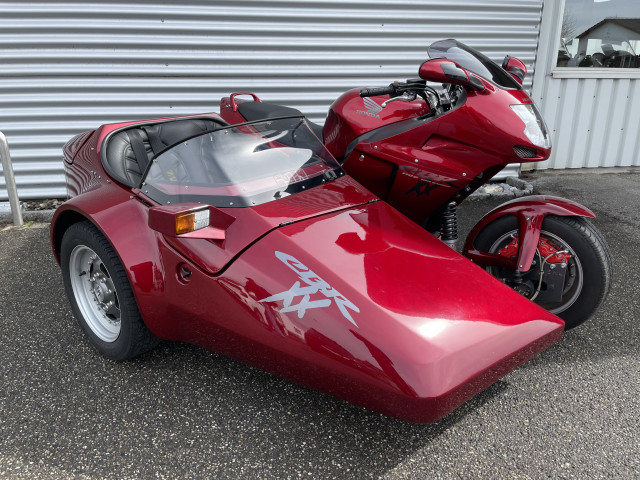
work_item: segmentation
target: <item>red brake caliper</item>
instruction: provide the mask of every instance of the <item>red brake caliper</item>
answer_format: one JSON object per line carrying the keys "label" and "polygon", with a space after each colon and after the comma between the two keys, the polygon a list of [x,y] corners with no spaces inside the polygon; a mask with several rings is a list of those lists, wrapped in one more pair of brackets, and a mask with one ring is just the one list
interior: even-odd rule
{"label": "red brake caliper", "polygon": [[[568,263],[571,257],[570,253],[563,252],[554,244],[549,240],[540,236],[537,247],[542,259],[547,258],[546,263],[555,264]],[[508,244],[497,252],[498,254],[507,258],[514,258],[518,255],[519,241],[518,236],[514,236]]]}
{"label": "red brake caliper", "polygon": [[[543,289],[543,282],[542,277],[538,274],[536,279],[530,278],[529,285],[525,282],[517,282],[511,287],[515,290],[533,300],[537,298],[539,302],[561,302],[566,287],[565,282],[565,276],[571,255],[560,250],[558,246],[546,238],[540,237],[537,245],[537,249],[541,259],[538,272],[543,272],[546,279],[546,285]],[[517,258],[519,244],[518,237],[514,236],[508,244],[497,252],[500,255],[512,259]],[[560,264],[562,268],[555,269],[557,264]],[[548,268],[544,268],[544,263],[549,264]]]}

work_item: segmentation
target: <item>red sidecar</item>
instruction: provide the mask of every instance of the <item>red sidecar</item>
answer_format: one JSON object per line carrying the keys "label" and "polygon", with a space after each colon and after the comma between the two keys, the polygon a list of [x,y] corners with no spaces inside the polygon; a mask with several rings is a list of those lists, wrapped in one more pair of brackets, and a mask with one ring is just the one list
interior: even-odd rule
{"label": "red sidecar", "polygon": [[439,241],[349,177],[312,132],[304,119],[297,116],[228,127],[216,114],[108,125],[73,138],[64,149],[69,200],[58,209],[51,225],[51,240],[73,311],[92,344],[105,356],[122,361],[153,347],[158,339],[181,340],[206,347],[299,383],[391,416],[415,422],[433,422],[562,337],[563,321],[529,301]]}

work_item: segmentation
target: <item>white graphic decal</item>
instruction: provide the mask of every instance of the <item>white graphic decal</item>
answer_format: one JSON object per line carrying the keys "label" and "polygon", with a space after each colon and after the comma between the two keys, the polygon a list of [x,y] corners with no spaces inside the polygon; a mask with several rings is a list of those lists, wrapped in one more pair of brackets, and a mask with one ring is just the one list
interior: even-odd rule
{"label": "white graphic decal", "polygon": [[380,119],[379,113],[382,111],[383,107],[375,102],[374,100],[366,96],[363,100],[364,105],[367,109],[366,111],[362,110],[356,110],[356,114],[366,115],[371,117]]}
{"label": "white graphic decal", "polygon": [[382,107],[378,104],[372,99],[367,97],[363,98],[363,102],[368,111],[373,114],[376,114],[382,111]]}
{"label": "white graphic decal", "polygon": [[[344,317],[357,327],[348,309],[357,313],[361,310],[302,263],[290,255],[276,251],[274,255],[298,275],[299,280],[294,283],[290,289],[263,299],[258,302],[283,301],[283,307],[279,312],[297,312],[298,318],[302,318],[308,309],[328,307],[334,302]],[[300,300],[294,304],[295,299]]]}

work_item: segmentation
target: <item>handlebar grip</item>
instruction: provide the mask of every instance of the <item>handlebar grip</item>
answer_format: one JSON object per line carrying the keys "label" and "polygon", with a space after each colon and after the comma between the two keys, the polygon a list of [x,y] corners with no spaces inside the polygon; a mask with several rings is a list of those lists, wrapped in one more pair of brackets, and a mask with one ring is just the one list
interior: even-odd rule
{"label": "handlebar grip", "polygon": [[392,84],[391,86],[376,88],[366,89],[360,90],[360,96],[363,97],[377,96],[391,94],[395,93],[395,90]]}

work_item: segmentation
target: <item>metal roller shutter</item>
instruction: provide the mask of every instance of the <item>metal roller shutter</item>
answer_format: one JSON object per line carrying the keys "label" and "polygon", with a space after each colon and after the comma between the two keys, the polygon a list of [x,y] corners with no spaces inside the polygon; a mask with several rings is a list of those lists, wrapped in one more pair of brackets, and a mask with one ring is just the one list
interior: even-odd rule
{"label": "metal roller shutter", "polygon": [[[414,77],[430,42],[453,37],[477,48],[498,61],[507,53],[518,56],[532,69],[536,49],[542,0],[447,1],[441,0],[403,1],[374,0],[348,1],[211,1],[184,0],[173,5],[143,0],[123,1],[9,2],[0,0],[0,130],[8,137],[21,199],[66,196],[60,148],[71,136],[105,122],[217,110],[220,97],[233,91],[254,90],[261,98],[299,108],[317,122],[323,122],[328,107],[340,93],[355,86],[383,86],[394,80]],[[7,200],[3,179],[0,175],[0,200]]]}

